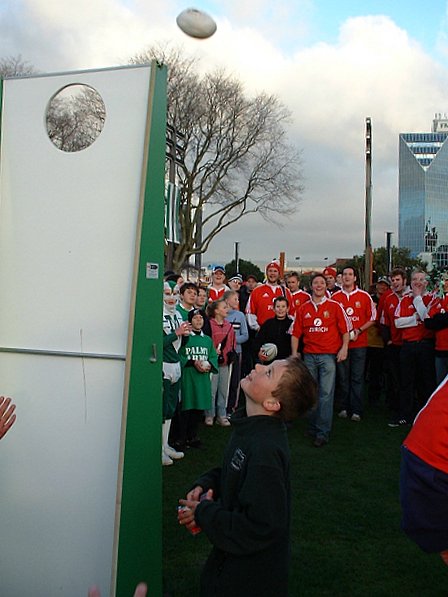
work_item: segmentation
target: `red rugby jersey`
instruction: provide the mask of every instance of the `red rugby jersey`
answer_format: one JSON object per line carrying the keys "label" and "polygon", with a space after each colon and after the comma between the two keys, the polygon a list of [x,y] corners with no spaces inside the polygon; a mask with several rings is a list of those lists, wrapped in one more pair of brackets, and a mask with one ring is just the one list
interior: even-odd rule
{"label": "red rugby jersey", "polygon": [[278,285],[263,284],[263,285],[257,287],[251,292],[246,309],[246,314],[251,314],[256,316],[259,327],[267,320],[275,316],[273,302],[276,297],[285,295],[289,303],[289,314],[294,316],[294,307],[292,301],[291,294],[288,288]]}
{"label": "red rugby jersey", "polygon": [[207,289],[208,298],[208,302],[212,302],[219,299],[223,297],[224,293],[228,290],[230,290],[230,288],[226,285],[218,289],[210,285]]}
{"label": "red rugby jersey", "polygon": [[[341,290],[333,294],[332,299],[340,304],[343,308],[352,325],[353,329],[359,329],[367,322],[376,320],[376,308],[370,295],[363,290],[356,288],[352,292],[348,293],[343,290]],[[356,348],[367,347],[368,343],[368,337],[366,332],[360,334],[356,340],[349,343],[349,348]]]}
{"label": "red rugby jersey", "polygon": [[342,346],[342,335],[350,330],[350,323],[343,309],[340,304],[325,297],[320,303],[315,303],[311,300],[301,306],[297,312],[292,332],[292,335],[298,338],[303,337],[304,347],[304,353],[331,354],[336,354]]}
{"label": "red rugby jersey", "polygon": [[[448,351],[448,328],[443,329],[435,331],[435,349],[442,351]],[[448,313],[448,294],[446,294],[440,301],[432,305],[428,313],[431,318],[438,313]]]}
{"label": "red rugby jersey", "polygon": [[[402,336],[403,341],[420,341],[424,339],[430,339],[434,337],[433,331],[426,328],[422,320],[418,320],[416,325],[411,327],[401,328]],[[408,294],[402,298],[402,299],[399,303],[395,312],[395,319],[402,317],[409,317],[417,313],[413,303],[414,298],[415,298],[413,294]],[[428,293],[422,296],[426,308],[433,300],[433,296]]]}

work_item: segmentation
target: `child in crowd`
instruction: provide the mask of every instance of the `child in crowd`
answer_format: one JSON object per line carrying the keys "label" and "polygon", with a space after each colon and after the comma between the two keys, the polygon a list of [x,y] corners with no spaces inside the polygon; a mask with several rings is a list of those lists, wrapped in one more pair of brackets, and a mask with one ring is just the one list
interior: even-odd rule
{"label": "child in crowd", "polygon": [[206,308],[208,303],[207,298],[207,293],[204,287],[198,286],[198,292],[195,304],[195,309],[201,309],[203,314],[204,320],[204,324],[202,330],[204,334],[211,337],[211,330],[209,320],[206,314]]}
{"label": "child in crowd", "polygon": [[222,467],[213,469],[199,478],[185,498],[178,501],[183,506],[178,515],[180,524],[191,530],[196,525],[206,534],[213,547],[201,575],[200,597],[228,597],[232,595],[250,597],[286,597],[288,593],[288,577],[290,546],[290,456],[285,422],[304,414],[312,408],[316,399],[316,385],[308,370],[298,357],[274,362],[268,366],[258,365],[240,384],[246,396],[246,417],[232,419],[234,431],[226,448]]}
{"label": "child in crowd", "polygon": [[266,359],[260,352],[261,346],[266,343],[274,343],[277,347],[277,354],[276,359],[279,360],[286,358],[291,355],[291,338],[290,329],[294,320],[288,315],[289,303],[287,298],[283,296],[279,296],[274,299],[274,317],[267,320],[262,324],[256,336],[253,345],[255,361],[262,362]]}
{"label": "child in crowd", "polygon": [[225,291],[229,290],[229,287],[225,283],[225,269],[223,265],[215,265],[212,269],[211,279],[211,283],[207,289],[208,299],[209,303],[210,303],[223,297]]}
{"label": "child in crowd", "polygon": [[177,410],[179,399],[181,371],[180,358],[178,354],[182,337],[188,334],[191,327],[189,323],[183,322],[181,316],[176,309],[178,293],[178,288],[174,282],[164,282],[163,305],[163,413],[162,436],[162,466],[172,465],[174,460],[183,459],[184,453],[176,450],[169,445],[168,441],[172,418]]}
{"label": "child in crowd", "polygon": [[226,300],[229,310],[226,318],[231,324],[235,332],[236,344],[236,357],[232,369],[227,406],[227,413],[230,414],[238,407],[239,397],[239,385],[241,374],[242,350],[242,345],[248,340],[249,336],[247,322],[244,314],[239,309],[239,293],[234,290],[224,292],[224,299]]}
{"label": "child in crowd", "polygon": [[191,332],[186,341],[181,347],[179,353],[183,367],[181,383],[181,416],[182,426],[181,440],[187,447],[198,447],[202,444],[197,434],[199,423],[203,415],[203,410],[210,410],[212,401],[211,384],[211,373],[218,374],[218,368],[217,355],[211,338],[203,333],[204,319],[204,312],[198,308],[189,312],[188,320],[191,324]]}
{"label": "child in crowd", "polygon": [[207,313],[210,318],[210,323],[213,343],[218,355],[218,373],[212,375],[212,402],[211,409],[205,412],[205,424],[209,426],[213,425],[215,414],[217,415],[217,423],[222,426],[229,426],[230,422],[227,417],[227,403],[229,391],[230,376],[232,365],[229,361],[229,356],[235,349],[236,344],[234,331],[232,326],[226,319],[229,309],[227,303],[223,297],[211,303],[207,309]]}

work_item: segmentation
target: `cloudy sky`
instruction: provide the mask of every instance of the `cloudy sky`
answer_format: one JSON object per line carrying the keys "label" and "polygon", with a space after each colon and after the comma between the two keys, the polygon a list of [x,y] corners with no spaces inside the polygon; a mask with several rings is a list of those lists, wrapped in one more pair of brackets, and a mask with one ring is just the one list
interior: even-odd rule
{"label": "cloudy sky", "polygon": [[232,259],[235,241],[240,241],[240,257],[256,261],[273,258],[285,250],[289,265],[300,255],[300,263],[323,264],[336,258],[362,253],[364,244],[365,165],[364,154],[365,117],[371,117],[373,132],[373,206],[372,239],[374,247],[384,245],[385,231],[392,231],[397,244],[398,180],[398,136],[400,132],[429,131],[435,112],[448,112],[448,17],[446,0],[434,0],[426,4],[416,0],[290,0],[205,0],[190,4],[213,15],[218,25],[217,33],[210,40],[198,42],[186,37],[176,26],[175,17],[187,4],[172,0],[0,0],[0,56],[21,56],[43,72],[103,67],[126,63],[129,57],[156,41],[179,43],[189,52],[198,55],[206,67],[223,66],[243,79],[248,93],[265,90],[277,94],[292,112],[291,141],[302,150],[305,191],[297,213],[279,228],[252,215],[226,231],[213,243],[205,261],[227,261]]}

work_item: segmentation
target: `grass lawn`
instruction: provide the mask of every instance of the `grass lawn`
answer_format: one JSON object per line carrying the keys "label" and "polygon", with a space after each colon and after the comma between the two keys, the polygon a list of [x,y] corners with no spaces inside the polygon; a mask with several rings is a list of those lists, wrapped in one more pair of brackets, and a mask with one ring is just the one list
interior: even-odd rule
{"label": "grass lawn", "polygon": [[[400,445],[408,430],[387,428],[387,412],[379,407],[368,410],[361,424],[335,418],[330,445],[316,449],[304,435],[307,423],[302,419],[288,431],[292,457],[292,559],[290,577],[290,597],[389,596],[447,597],[448,593],[448,569],[437,555],[426,555],[400,531],[400,511],[398,493]],[[211,546],[203,533],[193,537],[176,523],[177,498],[183,497],[198,474],[218,464],[231,429],[216,427],[201,429],[202,449],[190,449],[183,460],[163,470],[164,488],[164,574],[166,587],[172,597],[197,597],[199,572]]]}

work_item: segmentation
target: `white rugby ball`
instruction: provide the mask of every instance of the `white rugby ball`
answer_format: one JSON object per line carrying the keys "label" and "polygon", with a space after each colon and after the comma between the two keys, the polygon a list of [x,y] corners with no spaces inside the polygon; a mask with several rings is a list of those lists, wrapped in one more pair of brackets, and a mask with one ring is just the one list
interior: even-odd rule
{"label": "white rugby ball", "polygon": [[261,354],[265,357],[267,361],[271,361],[272,360],[276,357],[278,352],[277,347],[275,344],[271,343],[266,343],[261,346],[260,350]]}
{"label": "white rugby ball", "polygon": [[203,11],[195,8],[187,8],[178,15],[176,19],[177,24],[182,31],[191,37],[198,39],[205,39],[211,37],[216,32],[217,26],[213,18]]}

